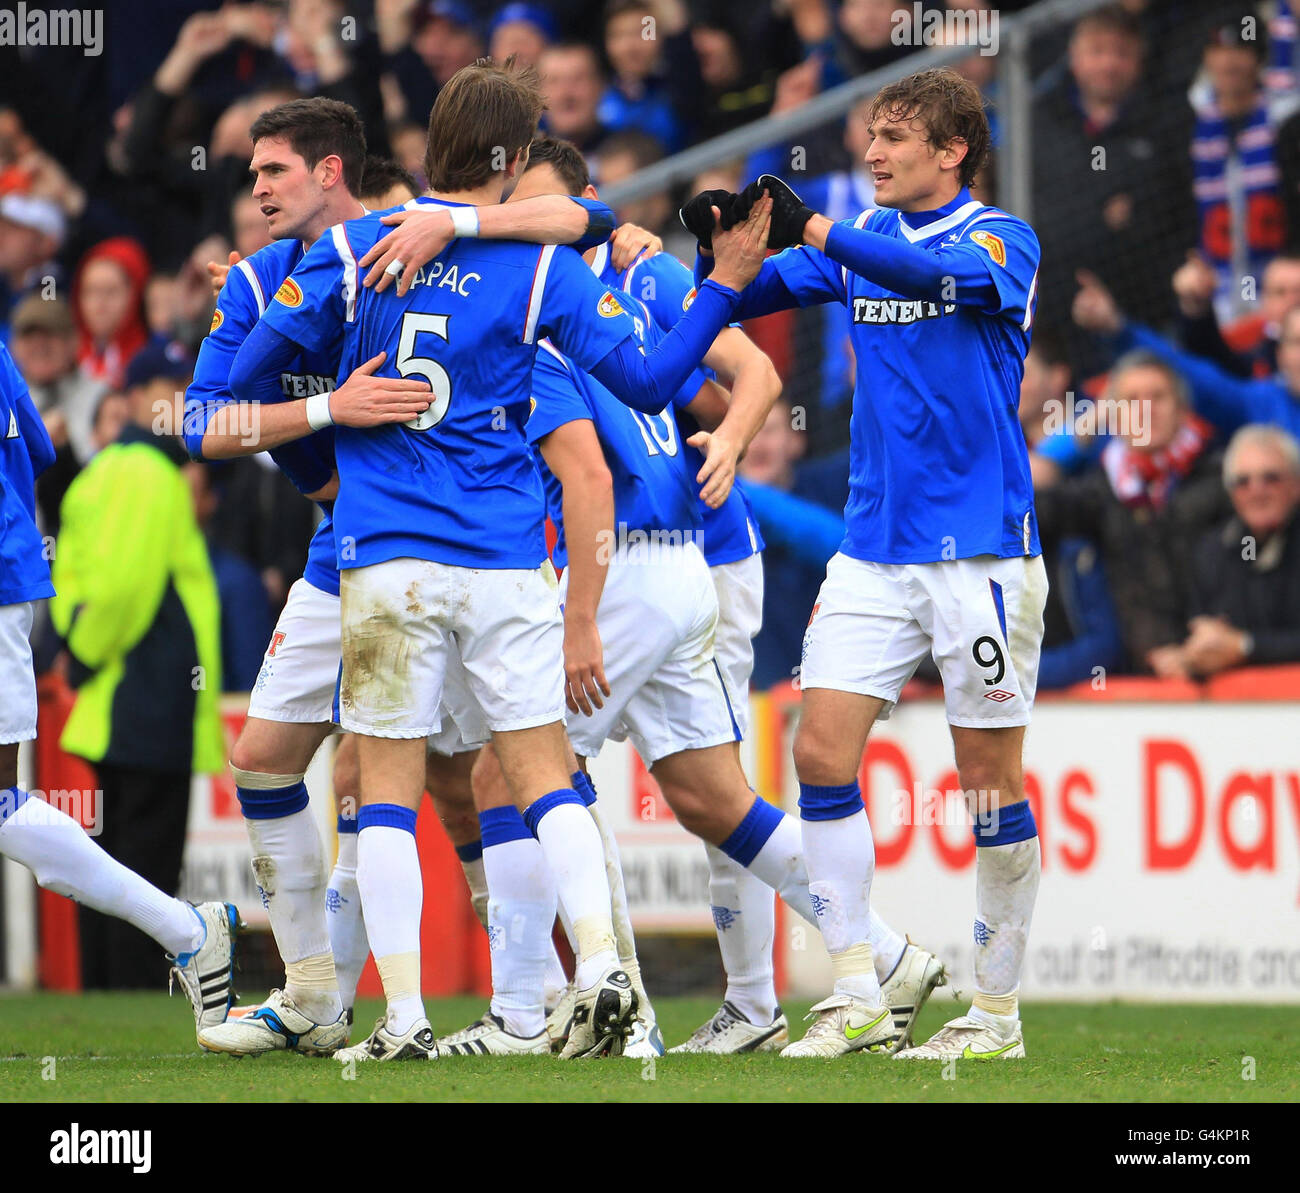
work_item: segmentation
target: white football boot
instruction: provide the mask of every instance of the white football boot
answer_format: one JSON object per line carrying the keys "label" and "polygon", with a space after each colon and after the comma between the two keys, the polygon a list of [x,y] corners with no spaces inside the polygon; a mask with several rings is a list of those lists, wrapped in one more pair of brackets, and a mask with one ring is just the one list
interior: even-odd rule
{"label": "white football boot", "polygon": [[551,1050],[550,1040],[545,1028],[534,1037],[522,1037],[508,1031],[501,1018],[489,1011],[475,1024],[436,1041],[436,1049],[438,1057],[466,1056],[549,1055]]}
{"label": "white football boot", "polygon": [[911,1046],[915,1022],[924,1004],[935,989],[947,984],[946,969],[942,962],[932,954],[909,942],[892,972],[880,983],[883,1003],[890,1008],[898,1038],[890,1050],[896,1052]]}
{"label": "white football boot", "polygon": [[194,910],[204,926],[204,937],[197,949],[174,957],[169,979],[169,994],[175,984],[179,984],[189,999],[195,1017],[196,1035],[223,1022],[234,1002],[233,977],[236,936],[242,926],[237,908],[233,904],[221,902],[207,902],[195,906]]}
{"label": "white football boot", "polygon": [[789,1042],[788,1020],[778,1005],[773,1022],[766,1025],[755,1025],[731,1003],[725,1000],[712,1018],[698,1028],[686,1042],[671,1049],[671,1053],[698,1053],[735,1054],[778,1051]]}
{"label": "white football boot", "polygon": [[638,1002],[629,977],[622,969],[612,968],[589,988],[575,992],[573,1013],[568,1038],[560,1054],[562,1059],[585,1058],[621,1055],[632,1030]]}
{"label": "white football boot", "polygon": [[622,1055],[629,1058],[638,1059],[654,1058],[665,1055],[666,1050],[661,1032],[653,1015],[647,1016],[639,1010],[633,1021],[631,1031],[625,1043]]}
{"label": "white football boot", "polygon": [[434,1060],[438,1055],[434,1036],[427,1018],[419,1020],[406,1032],[400,1035],[388,1032],[385,1018],[377,1021],[373,1032],[367,1039],[355,1045],[333,1052],[334,1059],[345,1063],[349,1061],[377,1061]]}
{"label": "white football boot", "polygon": [[964,1015],[950,1021],[925,1043],[899,1051],[894,1058],[900,1060],[971,1060],[1020,1059],[1026,1056],[1022,1031],[1019,1019],[1011,1031],[1006,1032],[970,1015]]}
{"label": "white football boot", "polygon": [[847,995],[833,995],[812,1007],[806,1018],[814,1020],[804,1037],[786,1046],[779,1055],[785,1058],[832,1058],[858,1051],[883,1052],[895,1042],[895,1027],[888,1007],[867,1005]]}
{"label": "white football boot", "polygon": [[241,1015],[231,1015],[224,1023],[199,1031],[199,1043],[209,1050],[242,1057],[281,1050],[296,1051],[309,1056],[329,1056],[347,1044],[350,1028],[348,1012],[344,1011],[333,1023],[319,1023],[304,1015],[284,992],[277,989],[259,1006]]}
{"label": "white football boot", "polygon": [[547,1016],[546,1030],[553,1052],[560,1052],[567,1042],[572,1022],[575,998],[574,984],[570,982],[564,989],[556,1006]]}

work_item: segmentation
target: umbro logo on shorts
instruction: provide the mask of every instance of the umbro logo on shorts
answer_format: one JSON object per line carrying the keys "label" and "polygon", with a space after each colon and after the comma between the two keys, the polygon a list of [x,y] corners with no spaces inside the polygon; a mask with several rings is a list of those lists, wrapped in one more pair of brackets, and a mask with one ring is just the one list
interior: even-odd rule
{"label": "umbro logo on shorts", "polygon": [[1001,703],[1015,698],[1015,693],[1000,689],[996,689],[990,692],[984,693],[985,698]]}

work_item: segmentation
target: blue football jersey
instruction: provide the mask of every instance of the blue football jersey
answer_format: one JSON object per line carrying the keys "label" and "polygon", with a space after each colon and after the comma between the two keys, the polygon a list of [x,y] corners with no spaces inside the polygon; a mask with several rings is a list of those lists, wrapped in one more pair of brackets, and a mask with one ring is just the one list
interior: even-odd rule
{"label": "blue football jersey", "polygon": [[[534,446],[557,428],[576,420],[592,420],[612,476],[617,543],[627,542],[634,531],[670,533],[669,542],[695,541],[700,531],[699,505],[673,408],[691,402],[705,381],[703,374],[697,369],[662,413],[653,416],[628,407],[544,339],[540,343],[532,374],[532,408],[527,424],[528,439]],[[557,568],[567,567],[568,557],[564,528],[561,486],[536,446],[533,451],[546,494],[548,512],[558,531],[552,558]],[[632,316],[644,348],[653,349],[664,334],[641,307],[643,317]],[[638,310],[638,303],[619,291],[616,299],[629,310]]]}
{"label": "blue football jersey", "polygon": [[1024,358],[1029,345],[1040,255],[1037,239],[1027,224],[1010,214],[973,201],[966,191],[915,227],[896,209],[876,209],[862,213],[852,225],[913,245],[978,276],[991,278],[996,298],[985,308],[956,293],[952,302],[907,299],[859,276],[809,245],[785,250],[767,263],[802,306],[825,301],[845,303],[850,319],[857,374],[851,430],[850,490],[842,551],[853,558],[884,563],[923,563],[988,554],[1003,558],[1040,552],[1027,450],[1016,413]]}
{"label": "blue football jersey", "polygon": [[[601,246],[591,268],[603,282],[626,292],[642,304],[654,322],[663,330],[669,329],[689,307],[695,292],[692,272],[670,253],[638,258],[622,275],[610,265],[608,246]],[[695,490],[702,521],[700,543],[709,567],[718,566],[747,558],[763,549],[764,544],[741,482],[737,477],[726,503],[714,510],[698,498],[698,485]],[[685,441],[701,428],[679,404],[675,409],[682,450],[692,483],[704,462],[704,455]]]}
{"label": "blue football jersey", "polygon": [[429,410],[409,423],[365,429],[335,428],[335,449],[341,484],[333,516],[341,566],[361,567],[404,556],[478,568],[534,568],[546,559],[543,490],[525,435],[537,341],[547,335],[581,368],[592,367],[636,331],[631,317],[610,289],[599,282],[572,247],[460,238],[418,271],[406,296],[398,297],[395,286],[381,293],[361,285],[357,261],[389,229],[372,216],[339,224],[315,243],[268,307],[265,319],[275,331],[310,349],[323,350],[342,327],[341,376],[383,351],[387,354],[378,374],[426,380],[434,396]]}
{"label": "blue football jersey", "polygon": [[[234,401],[227,384],[231,365],[237,352],[283,282],[288,278],[304,255],[301,241],[292,239],[273,242],[232,267],[219,297],[209,333],[200,347],[193,378],[186,395],[185,441],[192,458],[200,459],[203,434],[215,412]],[[330,391],[335,387],[341,332],[332,341],[302,353],[289,371],[280,374],[281,390],[286,401]],[[339,595],[337,556],[331,519],[332,502],[319,503],[324,515],[310,543],[303,577],[320,590]],[[296,479],[293,461],[304,451],[316,452],[325,466],[333,467],[333,428],[327,428],[282,449],[272,449],[270,454],[292,479]]]}
{"label": "blue football jersey", "polygon": [[0,605],[21,603],[54,596],[49,564],[35,519],[35,478],[54,461],[55,451],[24,380],[5,346],[0,344]]}

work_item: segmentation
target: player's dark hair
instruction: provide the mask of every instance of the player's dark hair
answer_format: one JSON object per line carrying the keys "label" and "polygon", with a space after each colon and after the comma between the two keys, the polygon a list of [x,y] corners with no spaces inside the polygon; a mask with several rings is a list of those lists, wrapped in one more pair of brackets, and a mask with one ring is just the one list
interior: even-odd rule
{"label": "player's dark hair", "polygon": [[571,195],[578,196],[590,183],[590,174],[584,157],[572,142],[546,134],[542,134],[534,138],[530,146],[528,165],[529,169],[542,165],[550,165]]}
{"label": "player's dark hair", "polygon": [[602,159],[626,154],[632,158],[637,170],[643,169],[661,160],[666,155],[663,143],[656,137],[639,129],[627,128],[611,135],[601,142],[599,153]]}
{"label": "player's dark hair", "polygon": [[1076,23],[1071,31],[1071,41],[1084,32],[1104,32],[1115,33],[1144,44],[1145,39],[1141,24],[1122,4],[1116,3],[1106,5],[1082,16]]}
{"label": "player's dark hair", "polygon": [[373,206],[370,200],[377,200],[385,196],[393,187],[400,186],[409,190],[412,198],[421,195],[421,188],[413,175],[392,158],[370,155],[364,161],[360,191],[356,196],[368,207]]}
{"label": "player's dark hair", "polygon": [[970,186],[988,156],[992,139],[982,97],[974,84],[950,68],[933,68],[913,74],[886,86],[876,96],[868,115],[869,124],[881,118],[900,123],[918,119],[925,125],[927,139],[936,150],[945,149],[956,140],[965,143],[968,151],[958,168],[961,185]]}
{"label": "player's dark hair", "polygon": [[535,69],[518,66],[513,55],[500,65],[490,58],[482,58],[456,72],[439,92],[430,115],[425,170],[431,190],[444,193],[476,189],[500,172],[530,143],[537,131],[538,120],[545,107]]}
{"label": "player's dark hair", "polygon": [[250,127],[250,138],[254,143],[265,138],[283,138],[311,169],[325,157],[335,155],[341,159],[344,185],[354,197],[360,193],[366,150],[366,141],[363,125],[355,110],[345,102],[321,97],[312,97],[283,103],[260,114]]}

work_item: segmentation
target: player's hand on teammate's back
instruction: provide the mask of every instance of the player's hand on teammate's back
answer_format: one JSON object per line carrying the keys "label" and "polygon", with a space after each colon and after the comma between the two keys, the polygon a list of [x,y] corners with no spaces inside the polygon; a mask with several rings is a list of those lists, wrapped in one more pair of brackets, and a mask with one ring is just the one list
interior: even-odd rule
{"label": "player's hand on teammate's back", "polygon": [[337,425],[362,428],[410,421],[426,411],[432,400],[432,392],[428,382],[374,375],[375,371],[385,360],[387,353],[381,352],[354,370],[343,384],[336,388],[330,396],[329,407],[332,420]]}
{"label": "player's hand on teammate's back", "polygon": [[766,196],[755,203],[747,219],[737,224],[729,232],[722,228],[720,211],[715,207],[715,216],[719,222],[713,232],[713,249],[715,263],[711,278],[719,284],[740,292],[757,275],[768,252],[768,239],[773,204],[770,197]]}
{"label": "player's hand on teammate's back", "polygon": [[603,670],[603,647],[594,619],[570,615],[566,612],[564,623],[564,654],[566,678],[566,702],[570,710],[589,716],[604,703],[602,697],[610,696],[610,689]]}
{"label": "player's hand on teammate's back", "polygon": [[1120,331],[1123,325],[1123,315],[1113,295],[1096,274],[1082,269],[1076,271],[1076,280],[1080,287],[1073,300],[1072,317],[1075,323],[1084,330],[1102,334],[1114,334]]}
{"label": "player's hand on teammate's back", "polygon": [[703,486],[700,492],[700,498],[710,509],[719,509],[729,496],[734,483],[737,466],[741,453],[740,445],[715,432],[699,431],[687,439],[687,443],[705,455],[704,463],[697,474],[696,481]]}
{"label": "player's hand on teammate's back", "polygon": [[658,236],[632,223],[624,223],[616,229],[610,241],[610,261],[613,268],[620,272],[626,270],[644,252],[646,257],[654,256],[663,251],[663,242]]}
{"label": "player's hand on teammate's back", "polygon": [[400,297],[406,294],[418,269],[439,255],[455,238],[450,215],[445,208],[433,207],[429,209],[397,211],[382,217],[382,223],[396,225],[395,229],[376,242],[360,260],[359,266],[370,268],[362,284],[383,293],[397,275],[397,292]]}
{"label": "player's hand on teammate's back", "polygon": [[207,262],[206,269],[211,279],[213,298],[219,298],[231,268],[238,264],[241,259],[240,253],[232,250],[228,257],[228,263],[224,265],[214,261]]}

